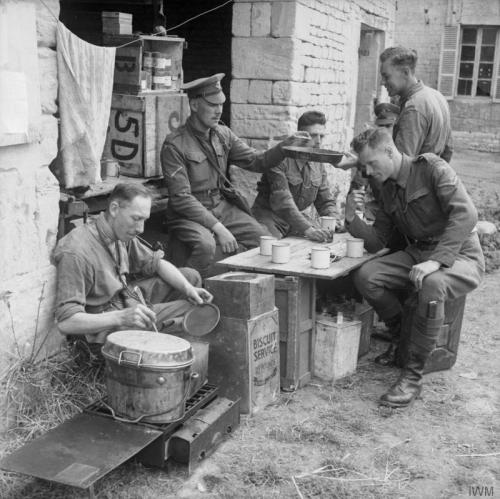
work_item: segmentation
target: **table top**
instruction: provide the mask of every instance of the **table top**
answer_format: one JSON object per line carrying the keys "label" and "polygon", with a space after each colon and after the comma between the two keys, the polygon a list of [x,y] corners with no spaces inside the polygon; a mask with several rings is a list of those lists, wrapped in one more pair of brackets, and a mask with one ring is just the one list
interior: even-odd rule
{"label": "table top", "polygon": [[[280,240],[280,242],[288,242],[291,247],[291,257],[289,262],[283,264],[273,263],[270,256],[260,255],[260,248],[255,248],[226,258],[218,262],[218,264],[232,270],[244,270],[282,275],[309,277],[325,279],[335,279],[345,275],[370,260],[387,253],[388,249],[384,249],[374,254],[370,254],[365,251],[363,257],[357,258],[346,257],[346,239],[353,237],[346,233],[336,233],[332,243],[320,243],[297,237],[287,237]],[[315,269],[311,267],[310,253],[312,248],[317,246],[329,247],[332,253],[341,257],[338,261],[331,263],[328,269]]]}

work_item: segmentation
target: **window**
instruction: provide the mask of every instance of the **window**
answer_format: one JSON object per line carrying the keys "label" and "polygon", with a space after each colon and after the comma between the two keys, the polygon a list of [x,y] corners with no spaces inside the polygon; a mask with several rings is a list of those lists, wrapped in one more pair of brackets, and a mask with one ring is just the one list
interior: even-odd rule
{"label": "window", "polygon": [[495,75],[494,71],[495,59],[495,54],[500,50],[498,41],[500,29],[497,27],[463,27],[461,31],[461,42],[460,46],[457,91],[457,95],[461,96],[482,97],[492,97],[495,86]]}

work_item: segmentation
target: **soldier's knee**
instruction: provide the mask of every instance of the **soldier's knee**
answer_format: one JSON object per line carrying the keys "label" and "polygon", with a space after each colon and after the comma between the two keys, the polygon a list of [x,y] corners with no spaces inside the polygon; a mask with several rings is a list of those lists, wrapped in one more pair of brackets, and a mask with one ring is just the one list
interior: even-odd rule
{"label": "soldier's knee", "polygon": [[445,280],[441,272],[433,272],[425,277],[422,284],[421,296],[425,302],[436,300],[437,301],[444,301],[446,297],[446,285]]}
{"label": "soldier's knee", "polygon": [[202,281],[201,275],[200,274],[196,269],[187,267],[182,267],[184,268],[179,268],[179,270],[190,284],[196,287],[201,287]]}
{"label": "soldier's knee", "polygon": [[368,263],[363,265],[359,268],[353,273],[353,281],[355,286],[357,290],[361,293],[369,287],[370,279],[373,275],[373,270],[371,266],[368,261]]}

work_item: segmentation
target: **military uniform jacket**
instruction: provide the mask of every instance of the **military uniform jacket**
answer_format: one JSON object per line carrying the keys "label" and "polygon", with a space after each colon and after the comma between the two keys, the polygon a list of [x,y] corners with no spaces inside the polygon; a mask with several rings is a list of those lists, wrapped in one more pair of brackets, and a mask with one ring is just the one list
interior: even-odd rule
{"label": "military uniform jacket", "polygon": [[453,147],[452,143],[450,113],[446,100],[440,92],[424,85],[420,80],[409,89],[408,93],[401,98],[401,109],[400,114],[394,126],[393,133],[394,141],[399,151],[413,157],[425,153],[433,153],[439,156],[447,154],[446,159],[450,158]]}
{"label": "military uniform jacket", "polygon": [[310,222],[301,212],[313,204],[320,216],[336,216],[336,202],[328,184],[325,166],[321,163],[309,162],[291,158],[287,158],[277,166],[264,173],[257,187],[258,191],[255,206],[270,209],[290,225],[293,230],[303,234],[311,226]]}
{"label": "military uniform jacket", "polygon": [[218,221],[209,208],[214,207],[211,195],[220,188],[223,182],[219,174],[209,162],[207,155],[212,153],[222,171],[227,175],[228,165],[232,164],[250,171],[260,172],[279,163],[284,157],[279,145],[265,152],[259,152],[249,146],[239,138],[226,126],[217,126],[216,130],[210,129],[208,135],[198,131],[192,125],[189,117],[187,122],[175,132],[167,136],[163,145],[161,155],[162,170],[169,195],[169,206],[168,217],[176,219],[182,218],[197,222],[210,230]]}
{"label": "military uniform jacket", "polygon": [[445,267],[451,267],[464,244],[469,238],[477,222],[477,212],[462,183],[454,171],[444,160],[433,154],[424,154],[413,159],[403,154],[401,170],[396,181],[389,179],[382,185],[380,191],[382,208],[377,212],[374,224],[370,226],[356,216],[347,228],[353,236],[364,238],[367,251],[373,253],[384,248],[395,226],[408,240],[409,244],[420,242],[427,244],[432,249],[427,259],[438,261]]}

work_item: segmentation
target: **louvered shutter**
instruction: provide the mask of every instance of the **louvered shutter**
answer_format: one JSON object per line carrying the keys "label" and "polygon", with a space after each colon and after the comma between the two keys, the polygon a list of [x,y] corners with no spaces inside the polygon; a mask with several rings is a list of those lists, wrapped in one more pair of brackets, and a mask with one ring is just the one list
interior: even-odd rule
{"label": "louvered shutter", "polygon": [[438,88],[445,98],[449,100],[453,99],[455,91],[455,84],[457,76],[457,62],[459,38],[460,29],[458,25],[446,25],[443,32],[441,48],[438,84]]}
{"label": "louvered shutter", "polygon": [[[497,37],[495,49],[496,57],[496,69],[494,74],[493,85],[493,93],[492,91],[493,102],[500,102],[500,29],[497,32]],[[496,74],[496,79],[495,77]]]}

